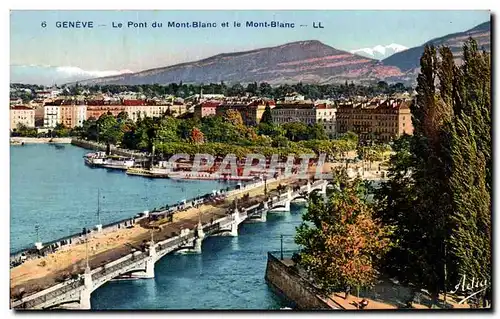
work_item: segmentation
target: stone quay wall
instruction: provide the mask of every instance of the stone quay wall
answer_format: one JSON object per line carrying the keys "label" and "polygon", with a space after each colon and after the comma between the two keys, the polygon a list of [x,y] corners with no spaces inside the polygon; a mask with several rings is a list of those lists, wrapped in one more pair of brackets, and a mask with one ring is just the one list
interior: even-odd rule
{"label": "stone quay wall", "polygon": [[333,309],[324,299],[320,297],[316,288],[309,282],[302,277],[291,267],[286,264],[281,260],[275,257],[272,252],[268,252],[268,256],[265,277],[267,283],[293,303],[299,310],[331,310]]}

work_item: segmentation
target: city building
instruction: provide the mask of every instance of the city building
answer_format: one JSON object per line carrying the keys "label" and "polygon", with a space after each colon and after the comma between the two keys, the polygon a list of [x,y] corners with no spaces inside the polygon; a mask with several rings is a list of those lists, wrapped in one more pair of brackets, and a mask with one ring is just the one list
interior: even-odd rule
{"label": "city building", "polygon": [[363,103],[347,103],[339,105],[337,112],[337,133],[341,134],[349,131],[353,131],[359,135],[360,140],[370,140],[389,141],[398,137],[404,134],[413,134],[413,128],[411,120],[410,101],[406,100],[394,100],[380,100]]}
{"label": "city building", "polygon": [[177,117],[187,112],[188,112],[188,106],[182,102],[178,101],[174,101],[173,105],[170,105],[169,108],[168,108],[171,113],[172,116]]}
{"label": "city building", "polygon": [[63,100],[55,100],[57,101],[50,102],[45,104],[44,109],[44,124],[43,126],[47,128],[53,128],[59,123],[61,123],[61,105]]}
{"label": "city building", "polygon": [[60,107],[61,118],[61,122],[65,127],[72,128],[83,125],[83,121],[86,120],[86,111],[87,107],[82,101],[78,101],[68,100],[62,103]]}
{"label": "city building", "polygon": [[42,127],[44,126],[45,108],[43,105],[39,105],[35,107],[34,106],[35,118],[35,127]]}
{"label": "city building", "polygon": [[337,109],[333,105],[323,104],[315,104],[316,116],[316,123],[321,124],[323,127],[326,133],[330,138],[334,138],[336,135],[336,113]]}
{"label": "city building", "polygon": [[321,104],[316,105],[313,103],[296,103],[285,103],[277,104],[275,108],[270,111],[273,119],[273,122],[280,125],[291,122],[300,122],[307,125],[320,124],[324,127],[326,134],[332,139],[336,133],[336,108],[331,105]]}
{"label": "city building", "polygon": [[59,90],[37,90],[35,93],[36,97],[39,98],[54,98],[61,94],[61,91]]}
{"label": "city building", "polygon": [[130,119],[135,122],[140,118],[144,118],[150,116],[150,106],[146,104],[144,100],[130,99],[125,99],[127,100],[123,100],[124,110],[127,114],[129,119]]}
{"label": "city building", "polygon": [[194,109],[194,116],[198,118],[201,118],[213,115],[215,115],[217,107],[222,103],[218,101],[207,101],[196,105]]}
{"label": "city building", "polygon": [[291,122],[300,122],[307,125],[316,123],[316,114],[315,107],[313,103],[281,103],[277,104],[275,108],[271,110],[271,114],[273,119],[273,122],[280,125]]}
{"label": "city building", "polygon": [[84,121],[87,119],[87,105],[83,104],[77,104],[79,105],[75,105],[76,111],[76,120],[75,125],[78,126],[82,126]]}
{"label": "city building", "polygon": [[17,129],[18,125],[21,124],[27,127],[35,127],[35,110],[26,106],[21,105],[17,105],[10,108],[10,129],[12,130]]}
{"label": "city building", "polygon": [[287,94],[284,98],[284,101],[287,102],[300,101],[304,101],[306,97],[296,92],[292,92],[294,93]]}
{"label": "city building", "polygon": [[117,116],[121,112],[125,111],[126,106],[118,101],[112,101],[114,100],[108,101],[103,99],[90,100],[86,101],[86,120],[92,119],[97,120],[101,115],[109,113],[114,116]]}

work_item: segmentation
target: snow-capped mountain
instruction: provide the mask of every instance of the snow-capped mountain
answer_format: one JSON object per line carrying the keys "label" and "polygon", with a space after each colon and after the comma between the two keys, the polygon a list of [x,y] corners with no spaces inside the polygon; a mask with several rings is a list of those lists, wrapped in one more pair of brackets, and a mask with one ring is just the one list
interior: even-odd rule
{"label": "snow-capped mountain", "polygon": [[390,56],[395,53],[407,50],[409,48],[402,45],[393,43],[388,45],[382,46],[384,45],[378,45],[372,48],[363,48],[350,51],[351,53],[371,58],[381,60],[386,58]]}

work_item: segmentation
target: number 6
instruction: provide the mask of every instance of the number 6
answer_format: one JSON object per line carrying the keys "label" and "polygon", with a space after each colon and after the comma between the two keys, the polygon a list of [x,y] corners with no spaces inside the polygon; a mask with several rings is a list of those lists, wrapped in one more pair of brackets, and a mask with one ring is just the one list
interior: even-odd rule
{"label": "number 6", "polygon": [[41,25],[44,29],[46,26],[46,21],[43,21],[41,24]]}

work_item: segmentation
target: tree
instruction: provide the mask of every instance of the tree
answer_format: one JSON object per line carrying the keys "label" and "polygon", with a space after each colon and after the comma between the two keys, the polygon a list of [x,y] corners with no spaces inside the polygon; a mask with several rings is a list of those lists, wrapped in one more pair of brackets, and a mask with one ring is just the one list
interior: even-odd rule
{"label": "tree", "polygon": [[202,131],[195,127],[194,127],[191,132],[191,141],[195,144],[203,144],[204,142],[204,136]]}
{"label": "tree", "polygon": [[269,105],[270,104],[266,104],[266,106],[265,110],[262,115],[262,117],[260,121],[260,123],[272,125],[273,123],[272,115],[271,113],[271,109]]}
{"label": "tree", "polygon": [[319,124],[320,123],[316,123],[314,124],[309,126],[307,136],[308,134],[308,139],[322,140],[326,140],[329,138],[328,137],[324,129],[323,125]]}
{"label": "tree", "polygon": [[223,118],[233,125],[237,127],[241,127],[244,126],[243,120],[241,114],[236,110],[232,109],[228,109],[225,113]]}
{"label": "tree", "polygon": [[99,140],[108,143],[115,144],[121,141],[123,137],[123,132],[119,124],[114,116],[109,114],[102,114],[99,118],[96,123],[98,127],[99,133]]}
{"label": "tree", "polygon": [[243,96],[245,93],[245,89],[242,85],[238,83],[239,84],[234,84],[232,87],[227,90],[228,94],[228,95],[233,96]]}
{"label": "tree", "polygon": [[[490,55],[479,51],[475,40],[469,39],[464,45],[464,64],[459,68],[453,68],[455,87],[448,92],[450,96],[455,93],[453,100],[454,117],[450,127],[450,155],[451,159],[450,188],[453,195],[453,212],[450,218],[454,226],[448,242],[449,246],[449,252],[453,257],[453,263],[456,268],[455,277],[465,275],[475,278],[480,281],[486,280],[491,283],[492,259],[492,252],[491,248],[492,238],[491,218],[492,210],[492,194],[491,127],[490,76],[491,72]],[[491,299],[491,285],[487,292],[478,296],[480,300]]]}
{"label": "tree", "polygon": [[281,126],[274,124],[270,124],[264,123],[261,121],[257,127],[257,130],[259,134],[269,136],[271,137],[284,136],[285,132],[285,131]]}
{"label": "tree", "polygon": [[297,228],[296,243],[301,245],[301,251],[297,259],[298,263],[307,273],[311,275],[315,283],[327,294],[340,291],[345,291],[346,287],[371,287],[378,275],[378,264],[380,257],[386,253],[389,247],[389,240],[390,228],[381,225],[372,215],[372,209],[366,201],[367,189],[362,181],[358,179],[349,181],[345,170],[337,170],[334,175],[335,179],[334,191],[328,191],[327,200],[317,193],[312,193],[309,200],[308,210],[303,217],[304,222]]}
{"label": "tree", "polygon": [[128,118],[128,113],[124,111],[120,112],[117,116],[117,120],[121,122],[125,122]]}
{"label": "tree", "polygon": [[283,128],[286,132],[285,135],[289,140],[294,141],[306,140],[308,137],[309,130],[307,125],[303,123],[299,122],[291,122],[283,124]]}
{"label": "tree", "polygon": [[56,137],[68,137],[70,134],[70,130],[60,123],[58,123],[54,128],[52,131],[52,135]]}
{"label": "tree", "polygon": [[418,77],[417,102],[412,105],[414,132],[413,137],[405,137],[393,145],[397,154],[391,157],[388,182],[384,184],[376,197],[379,206],[378,215],[387,224],[395,227],[393,240],[399,244],[388,254],[386,264],[388,270],[402,281],[428,290],[436,303],[438,292],[445,292],[457,283],[463,274],[483,281],[491,278],[491,163],[491,143],[490,66],[489,55],[479,52],[474,41],[469,39],[464,46],[464,63],[461,67],[454,66],[452,52],[447,48],[439,48],[439,59],[434,48],[427,46],[421,59],[421,73]]}
{"label": "tree", "polygon": [[277,136],[273,138],[272,145],[274,147],[288,147],[290,143],[288,139],[286,137],[282,136]]}

